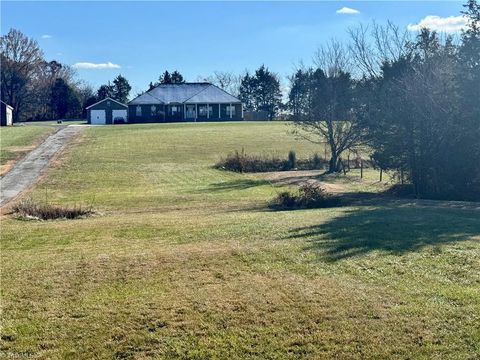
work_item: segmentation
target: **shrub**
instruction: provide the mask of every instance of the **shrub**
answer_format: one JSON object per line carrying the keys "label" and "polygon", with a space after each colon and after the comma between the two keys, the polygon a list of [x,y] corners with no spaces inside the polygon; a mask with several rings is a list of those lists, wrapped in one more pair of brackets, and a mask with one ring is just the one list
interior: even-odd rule
{"label": "shrub", "polygon": [[215,165],[215,167],[231,171],[240,172],[255,172],[278,171],[283,170],[286,166],[286,161],[279,158],[273,157],[269,158],[252,155],[247,155],[243,150],[240,152],[236,151],[234,154],[230,154]]}
{"label": "shrub", "polygon": [[317,208],[330,207],[339,205],[340,201],[339,199],[334,197],[329,194],[317,184],[308,183],[303,185],[294,193],[287,191],[280,193],[274,198],[270,204],[270,208],[287,210],[288,209],[313,208]]}
{"label": "shrub", "polygon": [[81,206],[67,207],[48,204],[40,204],[31,199],[26,199],[14,205],[12,210],[18,217],[29,219],[49,220],[56,219],[74,219],[88,216],[94,214],[94,211],[90,208],[82,208]]}
{"label": "shrub", "polygon": [[319,153],[315,153],[312,159],[312,165],[314,169],[321,169],[323,166],[325,162],[321,158],[318,154]]}
{"label": "shrub", "polygon": [[326,162],[316,154],[310,159],[297,160],[295,151],[289,151],[287,159],[283,159],[273,156],[271,157],[246,154],[243,148],[241,152],[237,151],[220,160],[215,166],[216,168],[238,172],[256,172],[279,171],[283,171],[295,169],[302,170],[310,170],[323,168]]}
{"label": "shrub", "polygon": [[297,168],[297,162],[296,155],[295,151],[291,150],[288,154],[288,158],[287,165],[289,170]]}
{"label": "shrub", "polygon": [[292,209],[296,207],[297,205],[297,197],[293,194],[290,192],[286,191],[278,194],[273,200],[271,204],[271,207],[279,209]]}

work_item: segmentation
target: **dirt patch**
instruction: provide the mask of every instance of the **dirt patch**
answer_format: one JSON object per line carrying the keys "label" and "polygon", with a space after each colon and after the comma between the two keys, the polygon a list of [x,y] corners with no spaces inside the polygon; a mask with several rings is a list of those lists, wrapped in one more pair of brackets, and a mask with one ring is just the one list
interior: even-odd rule
{"label": "dirt patch", "polygon": [[289,185],[300,186],[306,184],[311,184],[319,186],[326,191],[332,193],[342,193],[348,190],[342,185],[321,181],[316,178],[325,172],[322,170],[306,170],[304,171],[289,171],[269,172],[261,174],[261,178],[266,180],[276,185]]}
{"label": "dirt patch", "polygon": [[0,166],[0,176],[2,176],[8,172],[12,168],[16,161],[14,160],[9,160],[4,164]]}

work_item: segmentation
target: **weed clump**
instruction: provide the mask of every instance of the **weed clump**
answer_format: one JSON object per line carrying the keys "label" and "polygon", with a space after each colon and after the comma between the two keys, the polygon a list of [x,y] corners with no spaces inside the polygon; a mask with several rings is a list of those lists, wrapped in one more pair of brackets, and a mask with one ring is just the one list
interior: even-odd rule
{"label": "weed clump", "polygon": [[93,215],[94,211],[90,208],[75,205],[73,207],[54,205],[46,203],[38,203],[31,199],[28,199],[21,201],[13,206],[13,213],[17,215],[17,217],[25,219],[47,220],[62,219],[74,219],[81,218]]}

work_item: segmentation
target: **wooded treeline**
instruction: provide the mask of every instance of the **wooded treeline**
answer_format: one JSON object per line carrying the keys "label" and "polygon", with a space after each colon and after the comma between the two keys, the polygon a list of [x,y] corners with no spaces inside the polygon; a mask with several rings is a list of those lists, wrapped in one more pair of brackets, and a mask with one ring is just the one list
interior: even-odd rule
{"label": "wooded treeline", "polygon": [[75,119],[86,118],[85,108],[90,105],[108,96],[123,102],[127,101],[131,88],[126,78],[120,75],[115,78],[112,84],[103,85],[96,91],[88,84],[77,79],[75,70],[70,67],[57,61],[46,61],[44,55],[37,42],[16,29],[12,29],[5,35],[0,37],[0,56],[1,100],[14,107],[14,121],[65,119]]}
{"label": "wooded treeline", "polygon": [[480,199],[480,8],[476,0],[470,0],[465,6],[464,14],[469,21],[458,42],[449,36],[443,37],[438,33],[424,29],[413,39],[393,24],[382,26],[360,27],[350,30],[351,40],[347,45],[333,41],[320,49],[315,58],[315,67],[299,69],[292,77],[288,104],[298,135],[317,142],[327,140],[331,154],[329,171],[334,172],[340,171],[342,164],[341,158],[346,150],[356,151],[363,147],[372,150],[371,158],[379,168],[396,172],[405,181],[413,184],[413,191],[418,197],[452,199]]}

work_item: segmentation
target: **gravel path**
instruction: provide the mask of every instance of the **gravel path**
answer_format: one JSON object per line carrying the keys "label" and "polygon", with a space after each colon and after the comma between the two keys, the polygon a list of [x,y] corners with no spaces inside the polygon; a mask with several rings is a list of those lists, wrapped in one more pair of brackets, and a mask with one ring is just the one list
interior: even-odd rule
{"label": "gravel path", "polygon": [[1,177],[0,184],[0,208],[34,184],[35,182],[49,165],[54,156],[78,133],[85,128],[81,126],[70,125],[63,128],[51,135],[42,143],[34,149],[14,165],[8,173]]}

